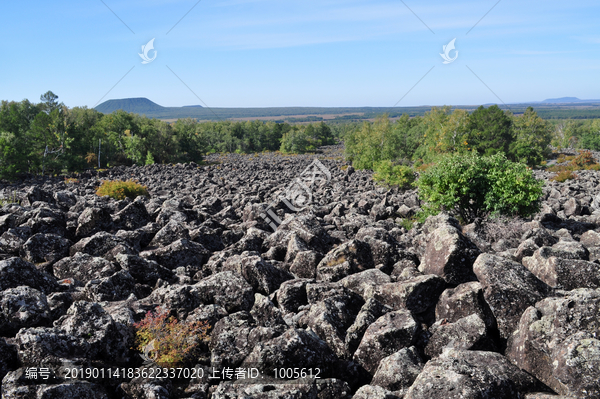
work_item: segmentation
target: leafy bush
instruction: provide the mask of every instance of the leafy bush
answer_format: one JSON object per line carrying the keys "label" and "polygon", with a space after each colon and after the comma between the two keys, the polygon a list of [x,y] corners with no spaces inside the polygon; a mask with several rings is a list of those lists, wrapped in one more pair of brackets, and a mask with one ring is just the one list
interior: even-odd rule
{"label": "leafy bush", "polygon": [[191,358],[202,342],[208,340],[208,335],[209,325],[205,322],[179,322],[173,317],[168,317],[168,312],[162,310],[157,313],[148,312],[143,320],[134,324],[136,330],[136,349],[142,352],[149,357],[161,367],[174,367],[186,364]]}
{"label": "leafy bush", "polygon": [[138,196],[142,195],[147,196],[148,194],[147,187],[140,184],[132,180],[126,181],[116,180],[118,181],[103,181],[100,187],[97,189],[96,194],[100,196],[108,196],[116,200],[122,200],[126,198],[134,199]]}
{"label": "leafy bush", "polygon": [[583,151],[579,151],[579,155],[572,159],[571,164],[571,165],[575,166],[579,168],[585,168],[592,165],[596,164],[596,161],[594,157],[590,151],[584,150]]}
{"label": "leafy bush", "polygon": [[388,160],[378,162],[374,166],[375,174],[373,175],[373,179],[391,186],[408,187],[414,182],[415,178],[414,172],[410,167],[403,165],[395,165]]}
{"label": "leafy bush", "polygon": [[456,154],[443,157],[438,163],[422,173],[417,183],[421,199],[426,203],[426,207],[432,212],[443,210],[453,213],[461,218],[466,222],[471,222],[476,218],[494,214],[529,216],[539,210],[543,182],[536,179],[531,171],[523,164],[511,162],[502,154],[497,154],[490,156],[479,156],[475,154]]}
{"label": "leafy bush", "polygon": [[559,182],[563,182],[570,179],[574,179],[578,176],[572,172],[567,170],[568,171],[563,171],[559,173],[551,179],[551,180]]}

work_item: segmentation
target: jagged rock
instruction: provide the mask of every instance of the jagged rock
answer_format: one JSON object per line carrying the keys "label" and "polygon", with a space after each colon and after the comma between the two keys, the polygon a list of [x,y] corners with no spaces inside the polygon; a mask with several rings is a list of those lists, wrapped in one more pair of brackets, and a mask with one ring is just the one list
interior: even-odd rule
{"label": "jagged rock", "polygon": [[483,350],[492,351],[496,350],[496,346],[484,321],[476,314],[473,314],[453,322],[438,321],[428,330],[431,335],[424,350],[425,354],[432,358],[439,356],[445,348],[472,350]]}
{"label": "jagged rock", "polygon": [[54,264],[53,269],[54,275],[59,279],[66,279],[73,278],[85,284],[91,280],[111,276],[118,270],[113,263],[103,258],[94,256],[84,253],[79,252],[72,256],[64,258]]}
{"label": "jagged rock", "polygon": [[14,257],[0,261],[0,291],[10,288],[14,288],[25,285],[38,290],[46,294],[60,290],[55,278],[43,272],[38,271],[34,265],[19,258]]}
{"label": "jagged rock", "polygon": [[453,323],[465,317],[475,314],[484,321],[486,326],[491,329],[496,328],[496,321],[492,312],[484,297],[484,292],[481,283],[477,282],[470,282],[459,285],[455,288],[446,289],[439,298],[435,311],[436,320],[445,321],[448,323]]}
{"label": "jagged rock", "polygon": [[10,288],[0,292],[0,334],[13,335],[21,328],[26,327],[46,326],[51,324],[51,313],[46,297],[42,292],[27,286],[20,286],[15,288]]}
{"label": "jagged rock", "polygon": [[526,310],[520,319],[518,328],[510,338],[506,352],[508,358],[519,367],[535,376],[559,394],[580,397],[600,397],[599,371],[600,357],[600,342],[597,337],[600,326],[598,315],[600,311],[600,289],[577,289],[567,293],[564,297],[544,299]]}
{"label": "jagged rock", "polygon": [[104,208],[91,207],[83,210],[77,221],[76,236],[79,237],[86,237],[98,232],[98,231],[109,224],[110,220],[110,213]]}
{"label": "jagged rock", "polygon": [[534,253],[540,248],[531,237],[521,243],[517,249],[514,255],[516,260],[520,262],[526,257],[530,257],[534,255]]}
{"label": "jagged rock", "polygon": [[310,283],[306,285],[306,291],[307,299],[309,304],[314,304],[324,300],[329,297],[337,295],[343,295],[348,294],[351,292],[337,282],[333,283],[329,282],[319,282],[315,283]]}
{"label": "jagged rock", "polygon": [[475,260],[480,252],[475,245],[470,242],[467,238],[463,236],[457,228],[451,225],[444,225],[439,227],[429,234],[427,246],[419,268],[419,270],[425,274],[435,274],[443,278],[448,284],[458,284],[475,280],[472,267]]}
{"label": "jagged rock", "polygon": [[98,302],[107,301],[115,301],[124,300],[132,294],[135,288],[135,281],[128,271],[122,270],[108,277],[90,280],[85,286],[84,291],[87,297],[92,301]]}
{"label": "jagged rock", "polygon": [[387,390],[379,386],[369,385],[364,385],[357,391],[353,397],[353,399],[399,399],[399,397]]}
{"label": "jagged rock", "polygon": [[580,203],[578,199],[572,197],[565,202],[563,206],[564,207],[564,211],[566,216],[577,216],[581,214],[582,208]]}
{"label": "jagged rock", "polygon": [[43,362],[48,359],[65,358],[82,358],[90,356],[91,348],[90,344],[84,338],[74,336],[58,328],[42,327],[34,328],[23,328],[15,335],[15,342],[17,346],[19,360],[23,366],[34,367],[38,367]]}
{"label": "jagged rock", "polygon": [[338,281],[347,276],[374,267],[373,259],[370,251],[370,247],[364,242],[357,240],[352,240],[342,244],[327,254],[320,262],[317,267],[317,280],[333,282]]}
{"label": "jagged rock", "polygon": [[83,338],[89,346],[90,350],[86,357],[93,359],[100,359],[113,362],[112,364],[129,361],[130,357],[130,349],[133,345],[132,335],[123,335],[122,330],[113,319],[99,304],[82,301],[76,301],[69,309],[66,315],[54,322],[54,326],[73,337],[79,338]]}
{"label": "jagged rock", "polygon": [[393,310],[392,308],[384,305],[372,298],[367,300],[358,313],[352,325],[346,330],[345,345],[347,353],[353,354],[358,347],[368,327],[385,314]]}
{"label": "jagged rock", "polygon": [[225,271],[206,278],[195,284],[201,302],[205,304],[216,304],[222,306],[229,312],[244,310],[248,311],[252,308],[254,300],[254,294],[251,286],[240,276],[236,273]]}
{"label": "jagged rock", "polygon": [[20,226],[15,228],[10,228],[0,236],[0,251],[5,253],[12,254],[18,254],[21,249],[23,245],[31,235],[32,231],[30,227],[26,226]]}
{"label": "jagged rock", "polygon": [[73,206],[77,203],[77,198],[72,192],[64,190],[54,192],[53,197],[56,203],[61,209],[66,210]]}
{"label": "jagged rock", "polygon": [[300,307],[308,304],[307,290],[306,289],[307,284],[315,282],[311,279],[292,279],[282,283],[276,294],[276,299],[279,306],[285,313],[296,313]]}
{"label": "jagged rock", "polygon": [[415,346],[411,346],[400,350],[389,356],[382,359],[372,380],[370,385],[376,385],[391,391],[399,391],[403,393],[409,388],[421,372],[423,368],[424,363]]}
{"label": "jagged rock", "polygon": [[522,265],[513,261],[492,254],[483,254],[478,257],[473,266],[473,270],[481,283],[484,291],[484,297],[495,317],[502,338],[508,338],[516,328],[519,322],[520,316],[526,309],[550,294],[550,288]]}
{"label": "jagged rock", "polygon": [[7,374],[2,386],[2,396],[7,399],[28,398],[58,399],[67,398],[90,399],[108,399],[109,397],[104,387],[98,384],[85,381],[80,381],[74,380],[56,384],[47,384],[41,375],[37,377],[41,384],[32,384],[32,380],[27,377],[27,372],[25,368],[21,368]]}
{"label": "jagged rock", "polygon": [[255,323],[249,312],[241,311],[222,318],[217,322],[211,332],[211,339],[209,343],[209,347],[211,352],[211,365],[214,367],[238,367],[243,360],[250,353],[254,347],[255,341],[250,336],[255,327]]}
{"label": "jagged rock", "polygon": [[133,253],[133,250],[128,246],[124,240],[118,238],[112,234],[102,231],[90,237],[82,239],[70,248],[70,256],[72,256],[79,252],[88,254],[94,256],[99,256],[112,261],[116,255],[120,253]]}
{"label": "jagged rock", "polygon": [[296,399],[319,399],[318,392],[315,384],[291,382],[290,384],[283,384],[279,382],[276,384],[263,383],[250,385],[246,384],[234,384],[226,383],[220,384],[212,395],[212,399],[233,399],[242,398],[265,399],[277,399],[281,398]]}
{"label": "jagged rock", "polygon": [[445,284],[442,278],[435,275],[424,275],[415,277],[411,279],[397,282],[378,285],[369,285],[365,290],[363,295],[365,299],[372,297],[384,304],[396,310],[407,309],[416,314],[425,312],[436,304],[439,296],[445,288]]}
{"label": "jagged rock", "polygon": [[444,399],[457,398],[471,399],[480,398],[511,399],[521,397],[524,393],[544,391],[542,385],[535,379],[512,364],[503,355],[493,352],[448,349],[440,356],[428,362],[406,394],[405,399],[416,399],[420,398],[435,399]]}
{"label": "jagged rock", "polygon": [[543,247],[534,253],[532,257],[523,258],[523,265],[529,269],[534,275],[551,287],[560,289],[571,290],[577,288],[596,288],[600,287],[600,264],[583,260],[571,259],[566,259],[554,256],[548,256],[543,251],[549,247]]}
{"label": "jagged rock", "polygon": [[136,255],[119,254],[115,258],[116,263],[120,265],[122,269],[127,270],[132,277],[140,284],[147,284],[152,286],[156,285],[157,281],[160,279],[167,281],[174,281],[175,275],[172,270],[166,268],[160,265],[156,261],[147,260]]}
{"label": "jagged rock", "polygon": [[133,230],[143,227],[150,222],[150,217],[143,201],[143,197],[141,196],[136,198],[133,202],[115,214],[113,218],[114,227],[118,229]]}
{"label": "jagged rock", "polygon": [[320,377],[329,377],[336,364],[336,357],[326,343],[313,333],[300,329],[289,329],[282,335],[265,342],[258,343],[241,365],[251,365],[258,368],[263,373],[267,373],[271,375],[273,369],[278,368],[298,367],[299,368],[319,368],[321,371]]}
{"label": "jagged rock", "polygon": [[297,253],[290,267],[290,272],[297,278],[315,278],[316,276],[317,268],[319,263],[322,259],[322,255],[315,251],[310,250],[308,251],[302,251]]}
{"label": "jagged rock", "polygon": [[326,378],[324,379],[317,379],[315,380],[317,388],[317,399],[351,399],[351,389],[347,382],[334,378]]}
{"label": "jagged rock", "polygon": [[245,252],[240,255],[235,255],[223,263],[222,270],[235,272],[242,276],[252,287],[255,291],[265,295],[269,295],[277,290],[281,284],[285,281],[293,279],[292,275],[266,262],[259,256],[254,253],[249,252]]}
{"label": "jagged rock", "polygon": [[0,382],[8,372],[16,369],[18,361],[17,349],[15,345],[7,344],[4,338],[0,338]]}
{"label": "jagged rock", "polygon": [[580,243],[589,249],[589,247],[599,247],[600,245],[600,233],[597,232],[593,230],[590,230],[582,234],[580,239]]}
{"label": "jagged rock", "polygon": [[176,241],[181,239],[190,240],[190,235],[187,229],[181,224],[175,221],[170,221],[163,227],[158,231],[148,246],[153,247],[162,247],[167,246]]}
{"label": "jagged rock", "polygon": [[153,260],[162,266],[172,270],[178,267],[191,265],[199,268],[206,263],[210,255],[210,254],[202,245],[186,239],[180,239],[175,241],[167,246],[156,249],[144,251],[140,253],[140,256],[149,260]]}
{"label": "jagged rock", "polygon": [[361,299],[351,295],[336,295],[328,298],[311,306],[307,313],[300,319],[299,324],[302,326],[307,326],[318,335],[321,339],[325,341],[338,357],[343,358],[348,358],[352,355],[346,350],[345,339],[347,330],[353,323],[359,310],[364,303]]}
{"label": "jagged rock", "polygon": [[392,282],[390,276],[377,269],[371,269],[351,275],[341,280],[339,283],[351,291],[359,295],[364,297],[365,290],[369,287],[378,286]]}
{"label": "jagged rock", "polygon": [[417,336],[420,331],[420,327],[409,312],[404,310],[390,312],[383,315],[368,327],[357,350],[354,354],[354,360],[367,370],[370,374],[374,374],[381,360],[399,350],[414,345],[416,342]]}
{"label": "jagged rock", "polygon": [[69,249],[72,244],[70,240],[54,234],[47,234],[39,233],[30,237],[23,245],[21,249],[21,255],[24,259],[33,263],[39,263],[47,261],[51,262],[62,258],[68,255]]}
{"label": "jagged rock", "polygon": [[286,324],[282,316],[281,310],[275,306],[269,298],[264,296],[259,293],[255,294],[254,304],[250,312],[257,325],[265,327],[272,327],[284,325]]}

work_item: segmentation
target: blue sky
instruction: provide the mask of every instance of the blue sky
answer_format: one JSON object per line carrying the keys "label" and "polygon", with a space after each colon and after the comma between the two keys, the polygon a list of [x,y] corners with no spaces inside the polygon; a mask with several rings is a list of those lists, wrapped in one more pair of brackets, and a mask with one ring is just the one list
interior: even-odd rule
{"label": "blue sky", "polygon": [[[1,1],[0,8],[0,99],[38,101],[40,94],[52,89],[67,106],[94,106],[101,100],[131,97],[146,97],[165,107],[206,103],[209,107],[334,106],[384,106],[451,105],[524,102],[564,96],[600,99],[600,1],[508,0],[447,1],[435,0],[200,0],[75,0],[35,1]],[[141,47],[154,37],[156,60],[144,66],[140,57]],[[457,60],[444,66],[440,52],[455,37]]]}

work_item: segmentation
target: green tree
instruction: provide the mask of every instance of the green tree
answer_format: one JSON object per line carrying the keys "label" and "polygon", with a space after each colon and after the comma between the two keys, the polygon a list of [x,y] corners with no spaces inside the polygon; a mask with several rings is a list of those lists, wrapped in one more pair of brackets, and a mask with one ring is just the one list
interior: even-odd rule
{"label": "green tree", "polygon": [[464,138],[468,142],[470,147],[482,155],[490,155],[502,152],[506,154],[509,153],[509,146],[513,140],[512,125],[512,119],[496,105],[486,108],[481,106],[470,115],[468,127],[468,136]]}
{"label": "green tree", "polygon": [[539,117],[532,107],[529,107],[522,116],[513,118],[513,128],[515,140],[509,145],[509,155],[511,159],[522,162],[530,166],[540,165],[548,156],[550,152],[549,145],[552,139],[552,130],[548,123]]}

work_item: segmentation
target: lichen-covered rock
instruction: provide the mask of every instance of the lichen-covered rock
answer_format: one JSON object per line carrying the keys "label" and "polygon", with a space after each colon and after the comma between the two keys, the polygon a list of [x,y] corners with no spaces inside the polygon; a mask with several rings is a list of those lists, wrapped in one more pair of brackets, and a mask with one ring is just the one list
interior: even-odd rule
{"label": "lichen-covered rock", "polygon": [[83,210],[77,221],[76,236],[79,237],[87,237],[96,233],[109,224],[110,220],[110,214],[106,208],[90,207]]}
{"label": "lichen-covered rock", "polygon": [[66,257],[57,262],[53,266],[53,271],[55,276],[60,279],[66,279],[73,278],[85,284],[92,279],[97,279],[111,276],[118,270],[113,263],[101,257],[97,257],[84,253],[79,252],[70,257]]}
{"label": "lichen-covered rock", "polygon": [[255,291],[265,295],[269,295],[277,290],[281,284],[285,281],[293,279],[293,276],[265,261],[255,253],[245,252],[240,255],[235,255],[224,262],[222,270],[235,272],[242,276],[252,287]]}
{"label": "lichen-covered rock", "polygon": [[429,332],[431,334],[424,349],[425,354],[433,359],[438,356],[447,348],[471,350],[482,350],[493,351],[497,349],[494,341],[484,321],[477,315],[477,314],[473,314],[452,322],[439,321],[430,327]]}
{"label": "lichen-covered rock", "polygon": [[445,287],[445,281],[436,275],[425,275],[416,277],[406,280],[397,282],[378,285],[371,285],[366,288],[363,295],[366,299],[370,298],[374,298],[386,305],[391,307],[396,310],[407,309],[414,313],[422,313],[435,306],[439,296],[443,291]]}
{"label": "lichen-covered rock", "polygon": [[102,257],[108,260],[113,260],[115,255],[114,250],[121,247],[123,249],[116,252],[125,253],[133,253],[133,250],[127,245],[125,241],[107,232],[101,231],[88,238],[84,238],[79,241],[70,248],[70,257],[78,253],[85,253],[94,256]]}
{"label": "lichen-covered rock", "polygon": [[282,398],[291,399],[318,399],[318,391],[315,383],[303,383],[293,382],[286,384],[278,381],[276,384],[263,383],[257,384],[236,384],[226,383],[220,384],[212,395],[212,399],[235,399],[242,398],[265,399],[278,399]]}
{"label": "lichen-covered rock", "polygon": [[358,347],[368,327],[385,314],[393,310],[393,309],[380,303],[380,302],[372,298],[367,300],[358,313],[352,325],[347,330],[345,339],[346,349],[347,353],[353,354]]}
{"label": "lichen-covered rock", "polygon": [[453,323],[465,317],[475,314],[479,316],[485,323],[487,327],[492,329],[497,327],[495,318],[484,297],[484,292],[481,283],[477,282],[470,282],[459,285],[455,288],[449,288],[445,290],[439,298],[435,311],[436,320],[445,321],[449,323]]}
{"label": "lichen-covered rock", "polygon": [[292,368],[296,367],[301,368],[319,368],[322,372],[320,377],[329,377],[336,363],[336,357],[327,344],[323,341],[315,334],[302,329],[289,329],[282,335],[268,341],[257,344],[249,355],[242,364],[246,364],[258,368],[261,372],[271,374],[273,369],[278,368]]}
{"label": "lichen-covered rock", "polygon": [[370,385],[376,385],[391,391],[399,391],[403,393],[411,386],[423,369],[424,363],[416,347],[412,346],[400,350],[389,356],[382,359]]}
{"label": "lichen-covered rock", "polygon": [[68,255],[70,246],[73,245],[71,241],[55,234],[47,234],[39,233],[30,237],[23,245],[21,249],[21,255],[24,259],[33,263],[39,263],[49,261],[54,261],[62,258]]}
{"label": "lichen-covered rock", "polygon": [[83,338],[74,336],[58,328],[42,327],[37,327],[33,328],[23,328],[15,335],[15,342],[17,346],[19,360],[23,366],[37,367],[45,361],[49,359],[70,358],[82,358],[91,356],[91,345]]}
{"label": "lichen-covered rock", "polygon": [[521,318],[517,330],[509,340],[506,354],[514,364],[529,372],[560,394],[578,397],[600,397],[600,343],[597,338],[600,327],[600,289],[577,289],[568,293],[563,297],[547,298],[528,308]]}
{"label": "lichen-covered rock", "polygon": [[210,252],[203,247],[202,245],[187,239],[179,239],[166,246],[151,250],[147,250],[140,253],[140,256],[146,259],[153,260],[162,266],[172,270],[178,267],[191,265],[200,267],[206,263],[210,256]]}
{"label": "lichen-covered rock", "polygon": [[48,384],[42,377],[38,377],[40,384],[32,384],[32,380],[28,378],[26,368],[22,368],[8,373],[2,385],[2,397],[8,399],[61,399],[66,398],[89,399],[108,399],[109,397],[104,386],[86,381],[73,380],[55,384]]}
{"label": "lichen-covered rock", "polygon": [[375,267],[369,245],[359,240],[351,240],[331,250],[320,262],[317,267],[317,281],[323,281],[336,282],[349,275]]}
{"label": "lichen-covered rock", "polygon": [[306,287],[308,283],[314,283],[314,280],[310,279],[294,279],[283,282],[277,291],[276,295],[276,299],[279,306],[285,313],[294,313],[298,312],[298,308],[308,304],[308,301]]}
{"label": "lichen-covered rock", "polygon": [[290,267],[290,271],[295,277],[300,278],[310,278],[312,279],[316,277],[317,266],[322,259],[322,255],[316,251],[311,250],[307,251],[302,251],[297,253]]}
{"label": "lichen-covered rock", "polygon": [[251,286],[238,274],[228,271],[224,271],[208,277],[195,284],[201,302],[205,304],[217,304],[223,306],[229,313],[243,310],[249,311],[252,307],[254,302],[254,294]]}
{"label": "lichen-covered rock", "polygon": [[254,304],[250,312],[257,325],[265,327],[272,327],[285,325],[281,310],[275,306],[273,302],[268,298],[257,292],[255,296]]}
{"label": "lichen-covered rock", "polygon": [[440,356],[428,362],[407,392],[405,399],[477,399],[481,398],[510,399],[522,397],[524,393],[544,391],[543,386],[535,379],[512,364],[504,357],[498,353],[482,351],[472,351],[449,349]]}
{"label": "lichen-covered rock", "polygon": [[0,261],[0,290],[4,290],[10,288],[14,288],[25,285],[38,290],[46,294],[60,290],[55,278],[46,273],[38,271],[33,264],[16,257]]}
{"label": "lichen-covered rock", "polygon": [[549,295],[551,289],[521,264],[499,256],[488,254],[481,254],[473,264],[473,269],[484,290],[484,297],[495,317],[502,338],[508,338],[516,328],[522,313],[529,307]]}
{"label": "lichen-covered rock", "polygon": [[420,326],[414,319],[408,310],[399,310],[391,312],[385,314],[368,327],[364,335],[358,348],[354,354],[354,360],[360,364],[367,372],[374,374],[381,360],[399,350],[415,344],[420,330]]}
{"label": "lichen-covered rock", "polygon": [[172,243],[180,239],[190,240],[190,235],[188,230],[180,223],[176,221],[172,220],[159,230],[153,238],[149,245],[151,247],[160,247],[167,246]]}
{"label": "lichen-covered rock", "polygon": [[543,247],[533,253],[533,256],[523,258],[523,265],[541,280],[551,287],[560,289],[571,290],[577,288],[596,288],[600,287],[600,264],[584,260],[552,256],[557,253],[553,248]]}
{"label": "lichen-covered rock", "polygon": [[7,335],[14,335],[20,328],[27,327],[46,326],[51,324],[51,312],[46,297],[42,292],[27,286],[20,286],[15,288],[10,288],[0,292],[0,334]]}
{"label": "lichen-covered rock", "polygon": [[376,286],[392,282],[390,276],[377,269],[369,269],[346,277],[339,282],[342,285],[351,291],[363,297],[364,293],[368,287]]}
{"label": "lichen-covered rock", "polygon": [[85,286],[84,291],[87,296],[90,300],[95,302],[110,301],[117,301],[126,299],[132,294],[135,288],[135,281],[128,271],[122,270],[108,277],[90,280]]}
{"label": "lichen-covered rock", "polygon": [[18,254],[20,251],[23,245],[32,234],[31,228],[27,226],[19,226],[19,227],[7,229],[0,237],[0,249],[3,253],[14,254]]}
{"label": "lichen-covered rock", "polygon": [[475,280],[472,269],[473,263],[479,254],[479,249],[472,243],[455,227],[451,225],[442,225],[429,234],[427,239],[428,243],[419,267],[419,270],[425,274],[434,274],[443,278],[448,284],[458,284]]}
{"label": "lichen-covered rock", "polygon": [[159,279],[170,282],[174,281],[175,275],[173,271],[162,266],[156,262],[151,260],[147,260],[136,255],[119,254],[115,258],[115,262],[119,264],[123,270],[127,270],[132,277],[140,284],[147,284],[151,286],[155,286]]}
{"label": "lichen-covered rock", "polygon": [[385,389],[380,386],[374,385],[365,385],[359,388],[353,397],[353,399],[400,399],[395,394]]}
{"label": "lichen-covered rock", "polygon": [[134,230],[143,226],[150,222],[150,217],[143,201],[143,196],[138,197],[131,203],[114,215],[113,222],[116,229]]}

